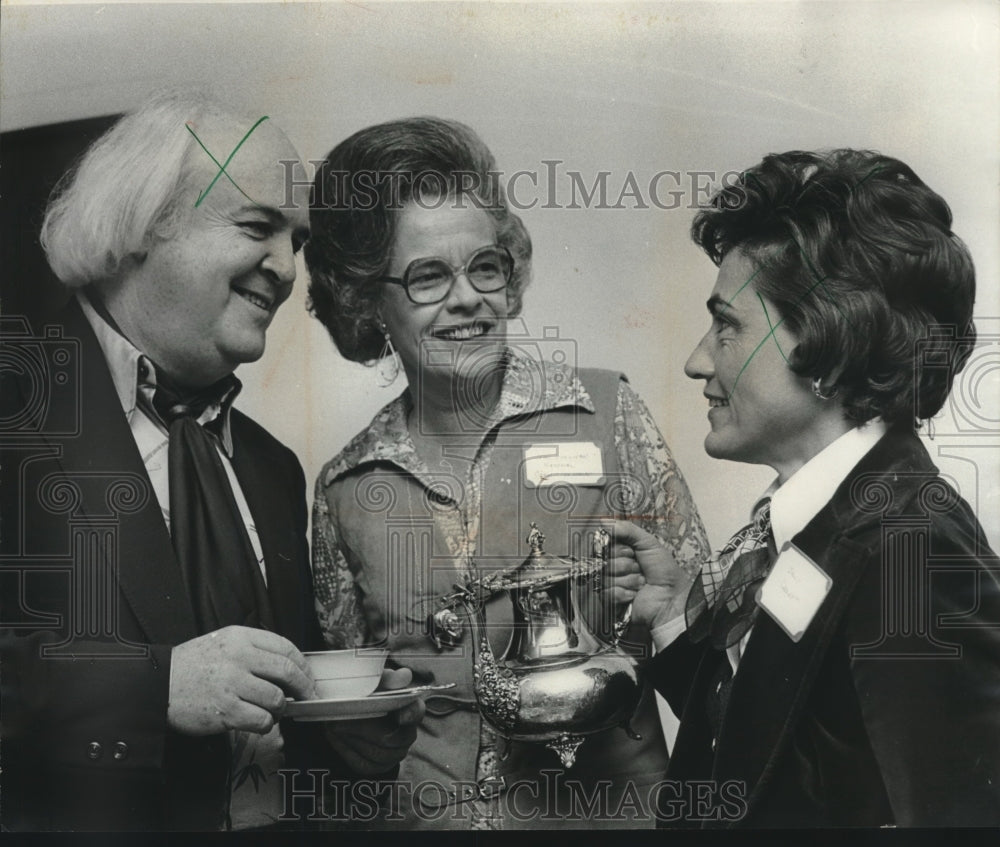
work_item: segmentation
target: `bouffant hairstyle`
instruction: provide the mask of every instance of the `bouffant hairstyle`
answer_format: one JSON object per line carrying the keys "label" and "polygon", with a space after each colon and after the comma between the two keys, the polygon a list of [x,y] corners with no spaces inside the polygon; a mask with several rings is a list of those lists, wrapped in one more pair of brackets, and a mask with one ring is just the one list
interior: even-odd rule
{"label": "bouffant hairstyle", "polygon": [[789,361],[795,374],[822,379],[825,393],[834,390],[847,418],[858,424],[880,416],[889,424],[916,426],[939,411],[976,341],[972,315],[975,293],[975,271],[967,248],[951,230],[952,216],[948,204],[900,160],[868,151],[840,149],[822,153],[796,151],[769,155],[716,194],[692,222],[692,237],[718,265],[729,251],[737,248],[761,270],[754,283],[758,292],[772,301],[799,342]]}
{"label": "bouffant hairstyle", "polygon": [[328,330],[341,354],[350,361],[370,362],[380,358],[385,339],[377,315],[382,288],[376,283],[388,274],[399,214],[410,201],[432,209],[447,202],[484,209],[495,221],[497,243],[507,247],[515,262],[507,293],[510,316],[516,316],[521,310],[523,292],[531,277],[531,240],[519,217],[510,211],[492,153],[471,128],[454,121],[430,117],[418,117],[384,123],[361,130],[337,145],[320,165],[314,178],[310,220],[311,235],[304,252],[310,276],[310,309]]}

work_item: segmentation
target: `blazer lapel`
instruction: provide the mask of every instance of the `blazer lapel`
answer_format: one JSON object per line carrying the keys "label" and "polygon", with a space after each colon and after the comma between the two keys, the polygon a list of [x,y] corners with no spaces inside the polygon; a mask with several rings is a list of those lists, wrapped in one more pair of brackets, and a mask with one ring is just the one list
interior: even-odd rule
{"label": "blazer lapel", "polygon": [[[82,370],[80,393],[80,432],[78,437],[65,440],[60,463],[67,475],[82,474],[107,477],[108,484],[118,476],[145,497],[145,503],[136,511],[127,513],[127,505],[121,509],[117,525],[118,556],[118,584],[150,643],[178,644],[197,635],[192,611],[167,528],[140,455],[123,412],[101,348],[90,326],[76,302],[72,301],[67,311],[65,324],[68,336],[79,339]],[[95,519],[104,516],[95,505],[80,507]]]}
{"label": "blazer lapel", "polygon": [[736,779],[745,783],[748,815],[752,813],[797,724],[825,655],[864,568],[872,563],[871,552],[852,539],[881,517],[876,511],[861,511],[854,485],[875,476],[897,487],[908,484],[906,478],[897,472],[904,469],[934,470],[917,438],[907,433],[890,432],[863,458],[839,488],[832,499],[792,541],[831,577],[832,587],[800,641],[795,644],[765,611],[760,611],[736,673],[718,746],[715,779]]}
{"label": "blazer lapel", "polygon": [[824,515],[796,539],[796,544],[829,575],[834,584],[802,638],[795,644],[763,610],[759,613],[735,678],[718,744],[715,775],[720,779],[734,779],[745,783],[748,815],[765,787],[775,764],[781,756],[806,702],[826,652],[866,561],[863,548],[840,535],[837,527],[829,522],[830,515]]}

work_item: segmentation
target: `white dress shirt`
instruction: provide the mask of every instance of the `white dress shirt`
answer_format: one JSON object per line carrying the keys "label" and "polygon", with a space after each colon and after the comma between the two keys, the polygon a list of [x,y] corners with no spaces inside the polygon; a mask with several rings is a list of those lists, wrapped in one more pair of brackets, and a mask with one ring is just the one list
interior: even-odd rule
{"label": "white dress shirt", "polygon": [[[169,439],[167,429],[163,422],[148,415],[139,400],[139,392],[145,389],[141,385],[140,372],[145,368],[147,373],[152,373],[152,363],[131,342],[108,325],[84,296],[79,296],[78,301],[97,338],[109,367],[114,385],[145,467],[168,529],[170,525],[168,451]],[[223,420],[216,444],[242,519],[247,529],[255,555],[266,585],[267,577],[260,540],[250,510],[231,464],[233,449],[229,419],[230,409],[228,405],[210,404],[198,419],[199,424],[204,425],[222,416]]]}
{"label": "white dress shirt", "polygon": [[[846,432],[809,460],[781,485],[775,480],[754,504],[754,510],[762,499],[769,497],[771,501],[770,512],[772,533],[779,553],[820,511],[832,498],[836,490],[857,464],[887,432],[887,425],[880,420],[874,420]],[[685,617],[681,615],[652,630],[651,634],[656,651],[662,650],[686,630]],[[739,661],[752,632],[752,627],[741,640],[726,650],[735,675]]]}
{"label": "white dress shirt", "polygon": [[[78,295],[77,299],[98,340],[109,368],[115,388],[168,529],[170,525],[169,469],[168,459],[169,437],[167,428],[159,418],[148,414],[139,398],[140,392],[153,391],[145,382],[156,379],[151,361],[101,317],[85,296]],[[232,754],[232,790],[228,816],[233,829],[264,826],[274,822],[283,809],[277,772],[284,764],[283,743],[279,727],[276,723],[268,734],[261,735],[239,731],[229,732]],[[248,505],[231,464],[233,445],[229,423],[230,405],[216,403],[207,407],[197,421],[201,426],[222,417],[218,438],[214,440],[266,585],[267,576],[260,539]]]}

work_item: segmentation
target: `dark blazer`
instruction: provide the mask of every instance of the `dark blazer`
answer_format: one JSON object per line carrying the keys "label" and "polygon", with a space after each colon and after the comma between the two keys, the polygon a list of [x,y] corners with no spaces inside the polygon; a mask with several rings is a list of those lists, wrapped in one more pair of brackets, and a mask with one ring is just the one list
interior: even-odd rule
{"label": "dark blazer", "polygon": [[[6,332],[5,346],[15,358],[4,382],[0,437],[3,454],[0,588],[2,592],[2,812],[4,829],[215,829],[224,821],[229,747],[225,734],[193,738],[172,732],[166,722],[171,648],[198,635],[171,541],[96,338],[75,301],[43,337]],[[248,417],[232,411],[233,466],[260,534],[277,631],[305,650],[322,646],[314,609],[306,535],[307,517],[303,471],[293,454]],[[318,742],[301,726],[285,722],[282,726],[288,757]]]}
{"label": "dark blazer", "polygon": [[909,432],[889,432],[852,471],[831,500],[792,541],[832,578],[832,588],[798,644],[761,610],[736,673],[720,730],[714,737],[707,706],[724,653],[682,636],[648,664],[653,682],[682,719],[659,803],[660,825],[688,827],[937,826],[998,826],[1000,815],[1000,565],[969,506],[939,476],[920,440]]}

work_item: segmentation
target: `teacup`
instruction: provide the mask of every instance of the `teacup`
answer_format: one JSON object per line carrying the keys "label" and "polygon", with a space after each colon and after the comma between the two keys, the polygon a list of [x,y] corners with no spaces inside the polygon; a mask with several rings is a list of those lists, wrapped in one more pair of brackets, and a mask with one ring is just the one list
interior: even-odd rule
{"label": "teacup", "polygon": [[304,653],[312,671],[316,684],[316,698],[321,699],[356,698],[368,697],[377,687],[388,655],[388,650],[379,648],[354,648],[343,650],[308,652]]}

